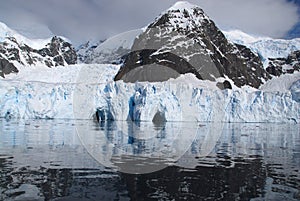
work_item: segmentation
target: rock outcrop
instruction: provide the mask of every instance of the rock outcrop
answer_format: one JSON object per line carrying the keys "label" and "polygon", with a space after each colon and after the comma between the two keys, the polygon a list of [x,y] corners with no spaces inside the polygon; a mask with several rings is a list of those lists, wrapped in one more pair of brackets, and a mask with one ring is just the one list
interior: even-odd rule
{"label": "rock outcrop", "polygon": [[266,70],[272,75],[275,76],[279,76],[286,73],[291,74],[295,72],[296,71],[300,71],[300,51],[294,51],[286,58],[269,58],[269,64]]}

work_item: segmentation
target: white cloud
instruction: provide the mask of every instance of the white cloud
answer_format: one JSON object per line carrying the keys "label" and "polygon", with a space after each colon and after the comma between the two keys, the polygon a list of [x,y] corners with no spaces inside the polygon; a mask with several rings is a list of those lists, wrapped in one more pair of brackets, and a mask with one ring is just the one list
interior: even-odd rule
{"label": "white cloud", "polygon": [[281,37],[285,35],[297,22],[299,18],[297,11],[297,7],[295,4],[289,3],[284,0],[225,0],[227,1],[221,0],[200,0],[193,2],[198,2],[204,9],[217,23],[220,27],[225,28],[235,28],[240,29],[248,33],[253,33],[261,35],[266,35],[274,37]]}
{"label": "white cloud", "polygon": [[[121,32],[142,27],[150,23],[160,13],[177,1],[171,0],[128,0],[124,1],[108,0],[30,0],[23,1],[15,0],[0,0],[0,21],[6,23],[13,28],[26,29],[26,27],[38,34],[44,35],[49,34],[45,25],[55,34],[62,35],[67,37],[77,44],[90,39],[102,39]],[[292,28],[299,18],[297,14],[297,6],[282,0],[190,0],[191,2],[201,6],[208,15],[222,28],[235,28],[240,29],[246,32],[261,35],[266,35],[274,37],[281,37]]]}

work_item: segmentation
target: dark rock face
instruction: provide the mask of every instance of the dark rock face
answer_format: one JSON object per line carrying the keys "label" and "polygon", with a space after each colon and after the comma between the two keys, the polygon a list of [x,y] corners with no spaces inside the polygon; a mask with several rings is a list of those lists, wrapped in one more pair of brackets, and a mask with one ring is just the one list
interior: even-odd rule
{"label": "dark rock face", "polygon": [[269,58],[270,62],[269,61],[269,65],[266,70],[272,75],[277,76],[279,76],[286,73],[291,74],[295,72],[296,71],[300,71],[300,51],[294,51],[286,58],[278,58],[272,59],[274,58]]}
{"label": "dark rock face", "polygon": [[[123,80],[124,76],[135,68],[144,67],[151,64],[164,65],[176,71],[180,74],[191,73],[195,74],[199,79],[208,80],[215,80],[215,78],[227,76],[234,81],[235,85],[239,87],[247,85],[257,88],[266,80],[270,78],[269,74],[263,69],[263,66],[258,56],[251,52],[251,50],[243,46],[230,43],[223,34],[216,26],[214,22],[207,17],[203,10],[198,7],[190,5],[186,9],[177,5],[179,7],[174,6],[148,26],[147,28],[134,42],[131,52],[125,57],[123,66],[115,77],[115,80]],[[131,82],[135,82],[139,76],[137,73],[136,76]]]}
{"label": "dark rock face", "polygon": [[18,73],[19,72],[17,68],[11,63],[7,60],[5,59],[1,59],[0,57],[0,76],[4,78],[5,76],[5,74],[16,73]]}
{"label": "dark rock face", "polygon": [[44,65],[50,67],[62,65],[62,66],[66,65],[75,64],[77,63],[77,55],[75,50],[70,43],[67,42],[60,38],[55,36],[51,40],[44,48],[38,50],[28,46],[28,45],[20,43],[13,37],[8,37],[5,41],[0,43],[0,57],[1,65],[0,69],[1,71],[1,75],[3,78],[5,74],[9,74],[13,72],[18,72],[18,70],[14,64],[18,64],[26,66],[37,65]]}
{"label": "dark rock face", "polygon": [[[122,67],[116,76],[115,75],[115,80],[119,80],[122,79],[127,82],[144,81],[165,81],[171,78],[177,78],[170,75],[172,71],[171,69],[175,70],[178,74],[178,75],[187,73],[191,73],[195,74],[197,78],[202,79],[201,75],[197,71],[191,64],[177,55],[169,52],[153,55],[157,51],[155,50],[147,49],[143,49],[143,50],[132,52],[126,56],[125,63],[127,67],[126,68]],[[128,80],[126,75],[131,71],[142,66],[146,66],[154,68],[161,68],[164,66],[170,68],[170,71],[168,71],[169,75],[163,76],[165,78],[157,79],[153,76],[162,76],[160,75],[149,75],[143,80],[139,75],[136,80],[134,76]],[[135,62],[140,60],[141,58],[141,62]],[[164,71],[159,72],[162,74]],[[140,70],[145,70],[144,68]]]}
{"label": "dark rock face", "polygon": [[217,87],[222,90],[227,89],[232,89],[232,86],[229,81],[225,80],[226,81],[217,83]]}

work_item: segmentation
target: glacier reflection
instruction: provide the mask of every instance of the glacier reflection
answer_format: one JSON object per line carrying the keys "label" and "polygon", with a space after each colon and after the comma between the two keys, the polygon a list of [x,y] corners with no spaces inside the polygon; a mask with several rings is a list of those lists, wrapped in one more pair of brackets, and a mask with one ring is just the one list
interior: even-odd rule
{"label": "glacier reflection", "polygon": [[[0,200],[21,200],[26,198],[50,200],[60,198],[64,200],[105,198],[109,199],[113,197],[123,200],[152,199],[202,199],[213,200],[217,199],[264,200],[300,200],[300,141],[299,124],[270,124],[250,123],[229,124],[169,122],[160,125],[144,122],[137,123],[129,122],[104,122],[100,124],[90,121],[46,120],[12,121],[0,120]],[[76,135],[81,132],[80,138]]]}

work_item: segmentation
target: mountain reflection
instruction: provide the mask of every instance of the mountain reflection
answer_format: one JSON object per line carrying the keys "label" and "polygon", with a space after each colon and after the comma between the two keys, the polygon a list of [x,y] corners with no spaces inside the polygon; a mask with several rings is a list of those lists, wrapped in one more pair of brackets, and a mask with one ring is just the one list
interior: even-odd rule
{"label": "mountain reflection", "polygon": [[[0,120],[2,131],[0,135],[0,200],[251,200],[300,200],[300,177],[299,173],[300,161],[300,137],[298,125],[274,124],[222,124],[222,132],[212,137],[214,124],[167,123],[156,127],[146,123],[134,124],[125,122],[105,123],[101,125],[86,122],[50,121],[8,122]],[[75,130],[85,129],[86,145],[82,145],[76,134]],[[181,140],[182,135],[189,135],[187,139]],[[176,149],[170,149],[173,145],[182,146]],[[161,151],[165,155],[158,155]]]}
{"label": "mountain reflection", "polygon": [[[264,167],[261,159],[256,159],[242,162],[237,164],[234,168],[212,167],[197,167],[191,171],[174,166],[168,167],[162,170],[148,174],[137,175],[104,171],[97,169],[59,169],[45,168],[33,169],[26,167],[11,168],[7,167],[10,159],[5,159],[1,158],[1,167],[6,166],[5,171],[1,171],[1,199],[10,199],[23,200],[24,198],[38,200],[42,199],[49,200],[74,200],[78,199],[93,200],[97,199],[106,200],[174,200],[247,200],[251,198],[263,196],[266,177],[266,168]],[[24,189],[24,185],[31,187],[26,189]],[[38,191],[34,191],[35,187]]]}

